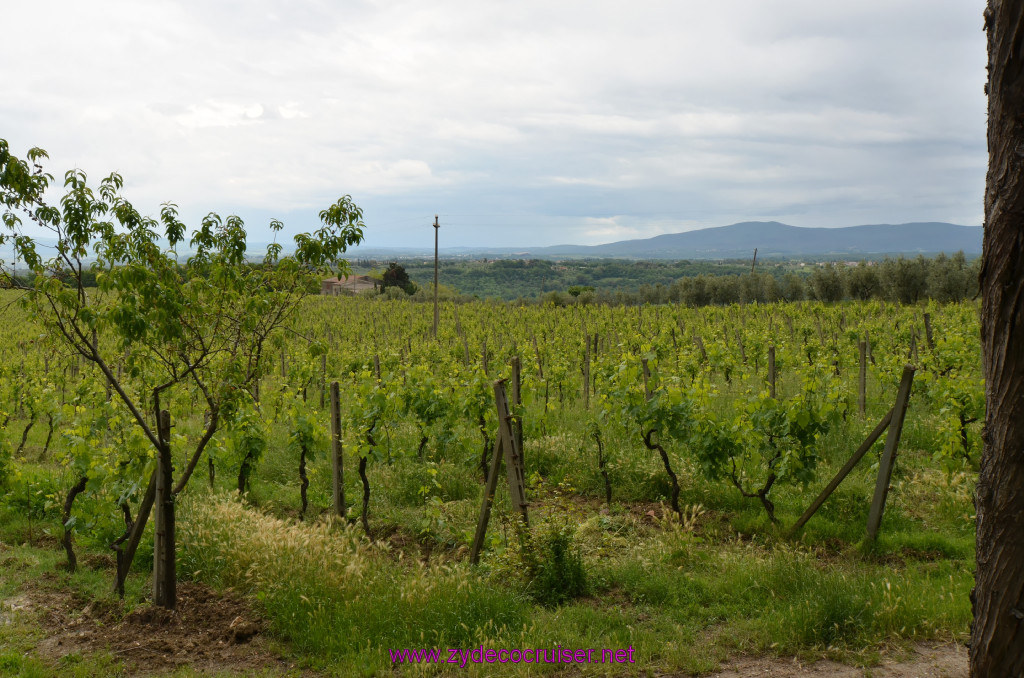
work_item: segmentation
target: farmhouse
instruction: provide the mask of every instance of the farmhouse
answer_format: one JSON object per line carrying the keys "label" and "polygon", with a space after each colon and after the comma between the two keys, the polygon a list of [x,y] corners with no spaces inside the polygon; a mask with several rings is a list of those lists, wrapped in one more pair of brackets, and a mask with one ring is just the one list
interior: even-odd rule
{"label": "farmhouse", "polygon": [[321,290],[321,295],[331,295],[354,294],[370,290],[376,290],[380,285],[380,281],[366,275],[353,275],[346,278],[339,279],[338,277],[328,278],[322,281]]}

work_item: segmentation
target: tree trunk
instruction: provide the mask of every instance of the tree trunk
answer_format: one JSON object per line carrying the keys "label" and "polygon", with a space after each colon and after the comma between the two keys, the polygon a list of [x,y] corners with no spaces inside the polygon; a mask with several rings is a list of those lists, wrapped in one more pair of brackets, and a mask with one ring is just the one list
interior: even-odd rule
{"label": "tree trunk", "polygon": [[73,504],[77,496],[85,490],[89,478],[83,475],[76,484],[70,490],[65,500],[62,521],[64,528],[64,534],[61,543],[67,555],[68,561],[67,567],[69,572],[75,573],[77,565],[77,559],[73,549],[71,528],[67,527],[71,517],[71,512]]}
{"label": "tree trunk", "polygon": [[985,14],[989,59],[988,170],[985,200],[985,230],[980,284],[982,297],[981,334],[987,410],[983,437],[984,443],[976,499],[977,527],[976,585],[972,595],[974,614],[970,652],[970,675],[976,678],[1024,676],[1024,294],[1020,288],[1024,275],[1024,48],[1024,5],[1018,2],[990,0]]}
{"label": "tree trunk", "polygon": [[175,499],[173,493],[173,466],[170,447],[170,416],[167,410],[160,411],[158,433],[160,444],[158,455],[155,501],[153,596],[155,604],[173,611],[176,606],[175,517]]}

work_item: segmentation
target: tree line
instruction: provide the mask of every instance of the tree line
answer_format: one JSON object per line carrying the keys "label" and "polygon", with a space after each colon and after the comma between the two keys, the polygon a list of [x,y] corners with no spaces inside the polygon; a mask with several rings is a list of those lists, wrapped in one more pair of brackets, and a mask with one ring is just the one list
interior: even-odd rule
{"label": "tree line", "polygon": [[809,274],[793,270],[720,275],[704,274],[680,278],[669,284],[643,284],[635,291],[594,288],[579,288],[546,293],[539,300],[559,305],[599,303],[604,304],[682,303],[693,307],[739,303],[815,300],[826,302],[879,299],[904,303],[914,303],[926,299],[952,303],[977,296],[979,259],[969,263],[961,251],[951,256],[941,254],[934,258],[888,258],[878,262],[861,261],[852,266],[830,262],[802,267],[811,269]]}

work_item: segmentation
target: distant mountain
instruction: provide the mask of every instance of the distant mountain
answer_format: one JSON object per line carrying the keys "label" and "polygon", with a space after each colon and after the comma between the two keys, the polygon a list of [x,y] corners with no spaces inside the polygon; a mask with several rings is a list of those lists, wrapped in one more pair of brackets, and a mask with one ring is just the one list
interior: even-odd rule
{"label": "distant mountain", "polygon": [[552,254],[607,257],[692,259],[749,257],[755,247],[763,257],[825,255],[857,257],[884,254],[952,253],[962,249],[967,254],[981,254],[982,228],[936,222],[893,225],[868,225],[838,228],[800,228],[776,222],[744,222],[726,226],[657,236],[649,239],[630,240],[588,247],[574,246],[558,246],[542,249]]}
{"label": "distant mountain", "polygon": [[[835,228],[812,228],[796,227],[777,222],[743,222],[736,224],[592,246],[570,245],[512,248],[442,248],[440,253],[448,257],[538,258],[713,259],[749,258],[757,247],[759,257],[837,256],[854,259],[883,255],[951,254],[961,250],[968,255],[981,254],[983,228],[939,222],[869,225]],[[382,248],[359,248],[354,256],[413,257],[432,255],[432,251]]]}

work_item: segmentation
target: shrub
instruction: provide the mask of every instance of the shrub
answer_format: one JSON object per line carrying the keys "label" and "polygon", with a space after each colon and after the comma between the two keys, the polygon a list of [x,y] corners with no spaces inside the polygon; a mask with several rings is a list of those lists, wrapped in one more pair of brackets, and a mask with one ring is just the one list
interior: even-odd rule
{"label": "shrub", "polygon": [[531,578],[529,587],[531,596],[540,604],[553,607],[588,593],[588,584],[582,558],[574,541],[575,529],[568,525],[558,526],[548,525],[537,537],[529,550],[523,555]]}

